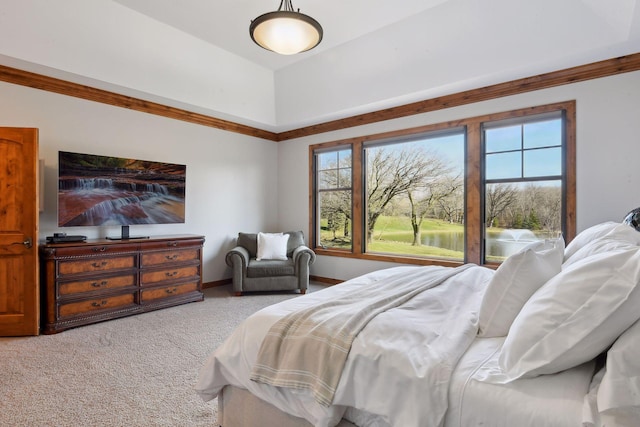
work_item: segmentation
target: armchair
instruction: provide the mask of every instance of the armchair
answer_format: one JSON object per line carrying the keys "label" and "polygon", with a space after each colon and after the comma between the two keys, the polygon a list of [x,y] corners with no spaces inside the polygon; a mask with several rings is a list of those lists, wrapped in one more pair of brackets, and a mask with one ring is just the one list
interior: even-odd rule
{"label": "armchair", "polygon": [[226,262],[232,269],[233,290],[237,296],[241,296],[243,292],[258,291],[287,290],[294,290],[299,289],[301,294],[305,294],[309,283],[309,267],[315,260],[315,253],[305,245],[303,231],[294,231],[283,233],[289,235],[287,243],[286,260],[256,259],[258,248],[257,239],[258,235],[254,233],[239,233],[236,246],[226,254]]}

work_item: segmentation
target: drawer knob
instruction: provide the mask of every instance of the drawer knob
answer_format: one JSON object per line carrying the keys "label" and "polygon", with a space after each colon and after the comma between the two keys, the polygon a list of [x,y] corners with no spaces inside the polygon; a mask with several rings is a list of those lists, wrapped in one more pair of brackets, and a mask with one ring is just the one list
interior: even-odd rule
{"label": "drawer knob", "polygon": [[177,246],[177,242],[169,242],[168,241],[167,246],[173,247],[176,247]]}
{"label": "drawer knob", "polygon": [[107,304],[107,300],[103,300],[100,302],[96,302],[95,301],[90,304],[94,307],[101,307]]}
{"label": "drawer knob", "polygon": [[109,263],[105,261],[101,261],[103,262],[95,262],[91,265],[96,268],[100,268],[105,266]]}
{"label": "drawer knob", "polygon": [[168,260],[174,260],[178,258],[178,255],[176,254],[172,254],[174,255],[168,255],[164,257]]}
{"label": "drawer knob", "polygon": [[165,273],[167,277],[173,277],[179,274],[178,270],[173,272],[167,272]]}
{"label": "drawer knob", "polygon": [[102,252],[106,251],[106,247],[104,246],[102,247],[94,247],[91,249],[95,252]]}
{"label": "drawer knob", "polygon": [[173,288],[169,288],[165,289],[166,293],[169,294],[175,293],[177,290],[177,288],[175,287]]}
{"label": "drawer knob", "polygon": [[106,286],[108,282],[106,281],[102,281],[100,282],[94,282],[90,285],[94,287],[99,287]]}

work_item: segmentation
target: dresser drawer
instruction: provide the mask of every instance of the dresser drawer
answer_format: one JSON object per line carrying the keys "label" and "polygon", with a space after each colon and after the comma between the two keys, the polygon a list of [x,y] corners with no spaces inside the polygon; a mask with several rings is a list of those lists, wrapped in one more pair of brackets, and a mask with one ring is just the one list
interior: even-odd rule
{"label": "dresser drawer", "polygon": [[174,280],[191,277],[197,277],[199,270],[198,266],[194,266],[180,267],[168,269],[152,271],[143,271],[140,276],[142,286],[163,281]]}
{"label": "dresser drawer", "polygon": [[159,288],[148,290],[143,291],[141,299],[143,303],[147,301],[155,300],[179,295],[195,291],[199,288],[197,283],[185,283],[187,284],[176,285]]}
{"label": "dresser drawer", "polygon": [[63,296],[87,292],[118,288],[130,286],[135,286],[136,282],[136,276],[132,274],[131,275],[108,277],[103,277],[90,280],[78,281],[63,283],[65,282],[59,283],[58,295]]}
{"label": "dresser drawer", "polygon": [[138,245],[134,243],[120,244],[116,245],[106,244],[93,245],[91,244],[84,243],[75,245],[67,244],[70,246],[61,245],[54,250],[57,257],[73,257],[82,256],[105,255],[109,255],[128,252],[135,253],[138,249]]}
{"label": "dresser drawer", "polygon": [[201,248],[204,242],[204,238],[197,238],[193,239],[179,239],[171,240],[169,239],[161,241],[147,241],[141,242],[141,248],[143,252],[149,252],[157,250],[169,249],[192,248]]}
{"label": "dresser drawer", "polygon": [[130,254],[132,255],[109,257],[105,257],[89,259],[60,261],[58,265],[58,272],[59,276],[93,272],[102,272],[110,270],[131,269],[136,267],[136,254]]}
{"label": "dresser drawer", "polygon": [[195,249],[187,249],[183,250],[171,250],[152,253],[143,253],[141,257],[141,266],[152,266],[175,262],[177,263],[181,262],[199,260],[200,259],[199,250]]}
{"label": "dresser drawer", "polygon": [[59,308],[59,318],[70,317],[77,315],[81,315],[100,310],[114,309],[135,304],[135,293],[121,295],[91,299],[89,300],[64,304],[61,304]]}

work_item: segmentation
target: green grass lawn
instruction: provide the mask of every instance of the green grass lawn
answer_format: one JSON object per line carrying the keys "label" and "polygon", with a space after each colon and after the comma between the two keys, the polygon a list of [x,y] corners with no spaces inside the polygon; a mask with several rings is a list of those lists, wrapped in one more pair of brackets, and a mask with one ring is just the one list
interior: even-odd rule
{"label": "green grass lawn", "polygon": [[[374,230],[372,242],[368,244],[368,251],[404,255],[427,256],[460,259],[464,258],[462,252],[424,245],[418,246],[412,246],[413,238],[413,233],[409,217],[395,216],[381,216],[377,222]],[[463,233],[464,227],[460,224],[451,224],[445,221],[429,219],[425,219],[421,226],[421,233],[458,232]],[[337,240],[331,243],[333,232],[323,231],[321,237],[323,241],[330,242],[329,247],[349,247],[350,242],[344,242],[341,234],[337,234]]]}
{"label": "green grass lawn", "polygon": [[[410,218],[406,217],[390,216],[381,216],[375,225],[373,236],[373,241],[388,241],[405,242],[411,244],[413,241],[413,230],[411,225]],[[452,224],[445,221],[433,219],[425,219],[421,225],[421,233],[453,232],[464,232],[464,226],[460,224]]]}
{"label": "green grass lawn", "polygon": [[[381,216],[376,224],[371,242],[367,244],[367,252],[414,256],[432,257],[462,260],[464,256],[462,249],[458,250],[451,250],[440,247],[423,244],[419,246],[413,246],[413,233],[409,217],[401,216]],[[464,225],[460,224],[452,224],[446,221],[434,219],[425,219],[421,225],[421,235],[423,242],[438,240],[433,238],[429,239],[425,238],[440,233],[444,233],[438,243],[442,246],[457,248],[463,248]],[[323,242],[327,247],[349,249],[351,245],[350,238],[345,239],[343,235],[338,233],[333,241],[333,233],[323,229],[321,236]],[[491,228],[487,230],[488,240],[495,240],[503,230],[502,228]],[[487,261],[502,262],[505,256],[498,256],[486,253]],[[535,232],[538,238],[548,238],[549,236],[543,232]],[[448,243],[441,243],[448,239]]]}
{"label": "green grass lawn", "polygon": [[[376,223],[374,230],[372,241],[368,244],[368,251],[387,253],[402,254],[420,256],[429,256],[458,259],[463,259],[463,252],[455,251],[427,245],[413,246],[413,233],[411,225],[410,218],[394,216],[382,216]],[[454,224],[444,221],[432,219],[425,219],[421,225],[421,234],[437,233],[444,232],[448,233],[453,232],[464,233],[464,226],[460,224]]]}

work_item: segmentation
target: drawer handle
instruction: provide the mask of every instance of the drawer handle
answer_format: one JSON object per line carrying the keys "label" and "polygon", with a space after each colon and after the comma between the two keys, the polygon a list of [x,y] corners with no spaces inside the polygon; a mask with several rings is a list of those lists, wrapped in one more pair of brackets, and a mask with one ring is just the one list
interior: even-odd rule
{"label": "drawer handle", "polygon": [[90,285],[97,288],[98,287],[106,286],[108,282],[109,281],[103,281],[99,283],[98,282],[94,282]]}
{"label": "drawer handle", "polygon": [[168,260],[174,260],[178,258],[178,256],[179,255],[175,254],[170,256],[168,255],[164,257]]}
{"label": "drawer handle", "polygon": [[173,277],[179,274],[178,270],[173,272],[167,272],[165,273],[167,277]]}
{"label": "drawer handle", "polygon": [[92,305],[94,307],[101,307],[107,304],[107,300],[103,300],[100,302],[92,302],[91,306]]}
{"label": "drawer handle", "polygon": [[105,246],[98,248],[99,247],[94,247],[91,249],[95,252],[102,252],[106,251],[106,247]]}
{"label": "drawer handle", "polygon": [[175,287],[173,288],[169,288],[165,289],[166,293],[169,294],[175,293],[177,290],[177,288]]}
{"label": "drawer handle", "polygon": [[105,261],[103,261],[99,263],[97,262],[95,262],[91,265],[96,268],[100,268],[105,266],[109,263]]}
{"label": "drawer handle", "polygon": [[168,241],[167,246],[173,247],[176,247],[177,246],[177,242],[169,242]]}

